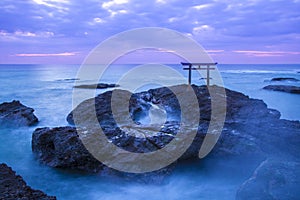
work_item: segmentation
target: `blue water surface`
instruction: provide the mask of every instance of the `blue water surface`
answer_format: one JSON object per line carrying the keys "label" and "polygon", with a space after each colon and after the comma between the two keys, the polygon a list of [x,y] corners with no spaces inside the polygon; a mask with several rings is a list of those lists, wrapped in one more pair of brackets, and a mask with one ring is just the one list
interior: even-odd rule
{"label": "blue water surface", "polygon": [[[49,126],[47,127],[63,126],[67,125],[66,116],[72,109],[72,95],[74,80],[77,76],[79,65],[0,65],[0,102],[19,100],[24,104],[35,109],[35,113],[40,121],[36,127],[0,128],[0,135],[2,139],[0,146],[0,162],[5,162],[21,175],[29,185],[36,189],[41,189],[50,195],[54,195],[61,199],[120,199],[124,198],[135,199],[234,199],[236,191],[241,183],[252,174],[237,173],[235,169],[237,163],[227,166],[216,164],[213,170],[211,166],[202,166],[201,162],[180,167],[168,178],[161,184],[149,184],[133,182],[122,180],[115,180],[105,177],[69,172],[50,168],[39,163],[34,157],[31,151],[31,136],[35,128]],[[269,81],[275,77],[290,77],[300,79],[300,65],[218,65],[225,87],[241,92],[251,97],[264,100],[269,107],[280,111],[283,119],[300,120],[300,95],[280,92],[268,91],[261,89],[268,84],[276,84]],[[125,73],[135,65],[114,65],[107,71],[101,81],[109,83],[115,83]],[[205,84],[204,80],[200,80],[199,74],[193,73],[193,84]],[[169,65],[183,75],[187,78],[187,72],[181,70],[181,65]],[[284,84],[300,86],[300,82],[285,82],[277,84]],[[78,83],[86,84],[94,80],[78,80]],[[136,80],[142,79],[145,74],[141,74]],[[172,80],[172,77],[166,75],[165,78]],[[147,89],[152,86],[147,86],[139,90]],[[223,175],[217,174],[222,169]]]}

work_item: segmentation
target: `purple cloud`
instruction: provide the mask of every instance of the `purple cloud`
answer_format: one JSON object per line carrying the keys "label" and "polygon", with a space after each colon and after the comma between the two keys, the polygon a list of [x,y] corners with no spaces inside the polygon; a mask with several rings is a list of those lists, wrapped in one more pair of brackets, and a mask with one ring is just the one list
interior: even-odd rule
{"label": "purple cloud", "polygon": [[[90,50],[107,38],[115,34],[129,29],[153,26],[169,28],[183,33],[199,42],[219,63],[230,62],[240,63],[249,62],[274,62],[291,63],[300,62],[300,56],[296,53],[273,53],[277,52],[300,52],[300,31],[299,27],[300,21],[300,1],[296,0],[282,1],[284,0],[272,1],[253,0],[237,1],[206,0],[201,2],[193,1],[165,0],[148,1],[132,0],[106,0],[102,1],[94,0],[81,1],[77,0],[43,0],[19,1],[1,0],[0,5],[0,63],[26,62],[35,63],[40,62],[45,63],[57,61],[52,56],[34,57],[21,57],[16,55],[29,54],[52,55],[68,52],[78,52],[73,56],[63,56],[59,61],[65,63],[81,63]],[[274,61],[274,55],[281,58]],[[259,52],[272,52],[270,53],[252,53]]]}

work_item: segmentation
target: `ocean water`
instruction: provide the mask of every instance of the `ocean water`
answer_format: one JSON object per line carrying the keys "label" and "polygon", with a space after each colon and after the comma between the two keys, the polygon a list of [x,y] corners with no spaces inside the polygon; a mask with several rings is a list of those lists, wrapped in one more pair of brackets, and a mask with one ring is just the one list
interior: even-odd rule
{"label": "ocean water", "polygon": [[[120,199],[125,197],[129,199],[234,199],[236,191],[240,184],[250,176],[246,170],[236,170],[237,161],[227,162],[226,164],[215,161],[213,166],[206,166],[200,161],[191,165],[186,164],[177,168],[174,173],[163,182],[158,184],[144,183],[113,179],[96,175],[90,175],[54,169],[40,164],[34,157],[31,151],[31,135],[36,127],[51,127],[68,125],[65,118],[72,109],[72,95],[74,80],[77,76],[79,65],[0,65],[0,102],[19,100],[24,104],[35,109],[35,113],[40,121],[35,127],[1,128],[0,133],[2,140],[0,144],[0,162],[5,162],[21,175],[29,185],[36,189],[41,189],[50,195],[54,195],[61,199]],[[270,79],[277,77],[290,77],[300,79],[300,65],[218,65],[225,87],[241,92],[251,97],[264,100],[269,107],[281,111],[281,118],[292,120],[300,120],[300,95],[263,90],[264,86],[271,84]],[[101,77],[101,82],[114,83],[135,66],[133,65],[114,65]],[[198,73],[193,73],[193,84],[205,84]],[[187,72],[182,70],[180,65],[169,65],[180,74],[187,78]],[[177,81],[174,77],[161,74],[162,78],[173,83],[182,83],[181,79]],[[131,77],[131,81],[138,82],[145,79],[148,74],[140,74],[139,76]],[[86,84],[98,81],[93,79],[77,80],[78,84]],[[153,84],[149,84],[138,88],[138,91],[160,86]],[[300,86],[300,82],[287,82],[277,83]],[[98,90],[98,94],[106,90]],[[254,169],[256,166],[248,166]],[[151,81],[155,83],[155,78]]]}

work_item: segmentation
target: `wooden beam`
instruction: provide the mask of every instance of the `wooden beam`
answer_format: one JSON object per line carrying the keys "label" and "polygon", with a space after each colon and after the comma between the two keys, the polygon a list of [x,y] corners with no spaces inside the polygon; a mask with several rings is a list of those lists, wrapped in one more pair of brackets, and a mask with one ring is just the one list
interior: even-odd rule
{"label": "wooden beam", "polygon": [[209,66],[207,65],[211,66],[219,64],[217,62],[215,63],[193,63],[181,62],[181,64],[185,66],[194,65],[196,65],[200,66],[198,65],[205,66]]}
{"label": "wooden beam", "polygon": [[[198,68],[193,67],[193,69],[192,67],[191,70],[207,70],[207,69],[207,68]],[[183,68],[183,70],[190,70],[190,69],[190,68]],[[213,70],[216,68],[209,68],[208,69],[211,69],[209,70]]]}
{"label": "wooden beam", "polygon": [[183,70],[191,70],[189,69],[193,70],[197,70],[199,68],[183,68]]}

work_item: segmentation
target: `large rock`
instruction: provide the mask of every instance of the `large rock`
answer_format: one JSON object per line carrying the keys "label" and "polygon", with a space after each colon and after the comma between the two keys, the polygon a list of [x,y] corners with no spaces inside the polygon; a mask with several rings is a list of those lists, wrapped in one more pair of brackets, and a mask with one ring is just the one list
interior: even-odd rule
{"label": "large rock", "polygon": [[265,86],[263,89],[275,91],[279,91],[283,92],[296,94],[300,94],[300,87],[296,86],[282,85],[267,85],[269,86]]}
{"label": "large rock", "polygon": [[245,200],[243,199],[252,200],[278,200],[276,199],[285,200],[295,200],[299,199],[300,195],[299,185],[300,183],[300,163],[291,161],[265,160],[267,161],[262,162],[250,178],[242,184],[237,193],[236,198],[238,200]]}
{"label": "large rock", "polygon": [[[141,152],[153,151],[154,149],[149,148],[148,141],[154,142],[154,147],[161,148],[168,144],[177,133],[180,123],[181,114],[179,102],[174,94],[170,89],[163,87],[132,95],[129,100],[129,111],[131,119],[124,117],[118,117],[118,113],[126,112],[126,110],[120,110],[112,116],[111,103],[112,92],[106,92],[97,96],[95,99],[90,99],[83,102],[78,106],[68,115],[67,120],[70,124],[74,124],[73,113],[77,112],[81,119],[77,119],[77,125],[84,126],[96,126],[95,121],[92,114],[95,109],[98,121],[109,139],[118,138],[117,142],[111,141],[116,145],[130,151]],[[280,113],[272,109],[268,109],[266,104],[261,100],[252,99],[241,93],[226,89],[226,101],[227,105],[226,118],[222,133],[219,140],[210,156],[222,156],[226,155],[243,156],[248,155],[257,156],[259,161],[276,152],[280,154],[291,154],[300,153],[295,141],[299,141],[300,130],[300,126],[299,122],[292,122],[284,120],[280,120]],[[197,134],[191,146],[180,159],[186,159],[196,157],[207,131],[211,116],[211,98],[209,92],[205,86],[192,86],[198,99],[197,105],[187,99],[186,106],[190,107],[192,113],[194,106],[199,106],[200,110],[200,120]],[[143,140],[139,139],[134,139],[129,135],[137,135],[135,132],[136,128],[128,129],[126,125],[130,126],[130,120],[132,119],[137,123],[136,127],[146,126],[139,123],[143,116],[148,116],[151,108],[154,104],[165,110],[167,120],[162,129],[153,134],[157,138],[149,137]],[[118,100],[125,96],[129,96],[127,91],[119,91]],[[278,148],[286,146],[286,141],[290,141],[291,145],[286,148]],[[117,125],[115,118],[121,118],[121,119]],[[184,89],[184,85],[174,87]],[[213,86],[214,90],[217,91],[219,87]],[[124,146],[122,141],[129,141]],[[139,149],[133,149],[134,146],[139,146]],[[122,100],[116,104],[121,104]],[[126,132],[123,130],[130,130]]]}
{"label": "large rock", "polygon": [[15,100],[11,102],[5,102],[1,104],[0,105],[0,126],[15,126],[13,127],[20,126],[29,126],[34,125],[38,122],[38,118],[34,115],[34,109],[27,107],[20,103],[20,101],[15,101]]}
{"label": "large rock", "polygon": [[[116,90],[115,108],[112,108],[111,103],[113,92],[109,91],[99,95],[95,98],[86,100],[77,106],[67,117],[67,121],[72,125],[75,121],[78,128],[64,127],[51,129],[47,128],[37,129],[33,134],[32,147],[40,161],[52,167],[71,169],[77,169],[90,172],[112,171],[95,159],[84,147],[79,138],[93,133],[93,127],[100,125],[106,136],[107,140],[119,147],[130,152],[141,153],[153,152],[166,146],[175,138],[180,128],[184,130],[186,135],[191,134],[188,126],[180,127],[181,121],[193,120],[197,112],[193,112],[198,105],[200,109],[200,119],[197,133],[191,145],[178,160],[178,162],[188,159],[198,158],[199,150],[206,135],[211,118],[211,105],[212,99],[206,86],[192,86],[198,100],[197,102],[190,101],[191,97],[185,95],[186,84],[169,88],[159,88],[135,94],[122,90]],[[209,156],[216,159],[239,158],[243,159],[251,158],[257,165],[267,158],[274,157],[285,158],[291,160],[297,159],[300,154],[300,121],[281,120],[279,111],[268,109],[266,104],[260,100],[250,98],[244,94],[226,89],[226,117],[221,136]],[[156,115],[155,110],[161,113],[157,116],[164,116],[161,110],[165,111],[166,122],[158,129],[146,123],[148,115]],[[184,103],[190,113],[190,119],[182,119],[179,102],[172,90],[183,90],[177,94],[184,97]],[[154,175],[170,173],[173,168],[165,168]],[[211,90],[217,91],[215,95],[219,95],[222,88],[211,86]],[[129,107],[121,104],[129,100]],[[180,144],[173,147],[179,149],[183,148]],[[161,159],[166,159],[170,155],[166,154]],[[96,110],[96,119],[92,116]],[[80,118],[74,120],[74,114]],[[127,162],[125,158],[119,162]]]}
{"label": "large rock", "polygon": [[39,190],[32,189],[32,188],[28,186],[21,176],[15,174],[15,172],[9,167],[5,164],[1,163],[3,164],[0,164],[0,199],[13,200],[17,199],[28,200],[55,200],[56,198],[57,197],[50,196]]}

